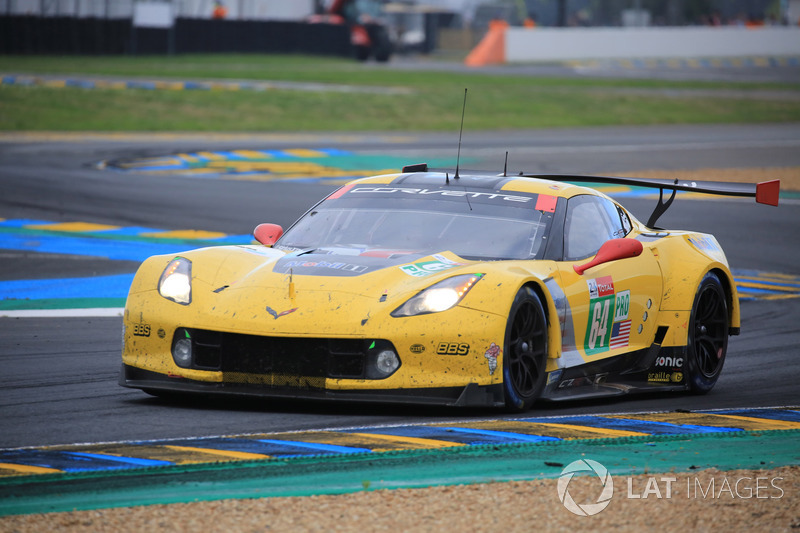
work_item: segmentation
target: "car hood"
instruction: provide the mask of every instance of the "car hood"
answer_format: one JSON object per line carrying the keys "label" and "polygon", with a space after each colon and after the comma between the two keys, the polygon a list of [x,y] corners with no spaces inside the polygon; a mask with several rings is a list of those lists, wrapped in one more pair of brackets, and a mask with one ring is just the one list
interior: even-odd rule
{"label": "car hood", "polygon": [[433,254],[382,249],[338,248],[320,248],[290,253],[274,262],[273,272],[286,274],[291,273],[295,275],[349,277],[360,276],[388,268],[397,267],[408,276],[421,277],[471,263],[445,251]]}
{"label": "car hood", "polygon": [[425,320],[428,331],[432,322],[445,323],[449,314],[441,313],[388,322],[383,319],[417,293],[445,278],[462,274],[485,274],[483,283],[478,283],[457,307],[480,313],[475,320],[485,321],[489,315],[501,315],[508,310],[497,302],[510,301],[523,279],[543,276],[550,268],[514,261],[469,261],[448,251],[431,254],[396,252],[385,250],[342,251],[333,249],[289,252],[254,245],[206,248],[177,254],[191,261],[192,283],[192,302],[186,306],[172,302],[158,295],[158,281],[166,266],[176,256],[153,256],[142,265],[132,285],[129,299],[125,312],[188,326],[253,334],[286,334],[306,336],[384,334],[387,327],[398,328],[412,320]]}
{"label": "car hood", "polygon": [[[421,285],[426,286],[442,274],[460,269],[477,263],[465,260],[448,251],[433,254],[379,249],[331,248],[285,252],[278,250],[259,250],[255,247],[238,247],[243,252],[249,254],[262,254],[262,261],[237,260],[238,253],[227,257],[223,266],[216,271],[213,284],[232,289],[257,288],[287,288],[291,282],[296,290],[314,290],[347,292],[371,297],[377,291],[384,293],[390,288],[412,290]],[[194,263],[203,262],[198,256]]]}
{"label": "car hood", "polygon": [[470,266],[487,264],[477,261],[466,260],[448,251],[433,254],[400,252],[388,250],[347,250],[325,249],[290,252],[252,245],[248,246],[225,246],[197,249],[174,255],[154,256],[145,261],[139,270],[132,286],[132,292],[156,290],[158,280],[168,263],[177,256],[191,261],[192,285],[201,284],[217,295],[232,290],[286,288],[291,281],[297,290],[341,291],[371,296],[377,288],[411,289],[432,284],[437,280],[464,269],[471,271]]}
{"label": "car hood", "polygon": [[128,306],[128,311],[152,313],[155,304],[170,320],[197,327],[255,334],[288,334],[321,335],[364,334],[364,325],[379,327],[372,318],[387,315],[409,298],[440,279],[461,273],[472,273],[479,263],[465,260],[449,252],[431,255],[398,253],[384,250],[340,253],[334,250],[289,252],[257,246],[237,246],[208,248],[177,254],[192,262],[192,302],[184,307],[157,296],[157,283],[164,269],[174,256],[155,256],[142,266],[131,288],[131,294],[150,293],[154,299],[136,299],[135,307]]}

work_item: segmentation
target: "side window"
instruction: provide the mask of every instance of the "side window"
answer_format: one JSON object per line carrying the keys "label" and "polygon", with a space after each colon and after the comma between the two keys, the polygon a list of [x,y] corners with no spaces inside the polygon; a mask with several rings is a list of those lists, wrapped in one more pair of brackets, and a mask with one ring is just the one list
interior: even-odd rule
{"label": "side window", "polygon": [[618,206],[614,206],[620,218],[622,226],[623,234],[618,236],[623,237],[632,231],[633,227],[632,223],[629,216],[625,210]]}
{"label": "side window", "polygon": [[631,231],[632,227],[629,217],[625,211],[609,200],[602,198],[598,198],[598,200],[607,212],[610,224],[612,228],[612,238],[621,238],[626,236]]}
{"label": "side window", "polygon": [[[570,261],[584,259],[593,255],[599,250],[603,243],[611,239],[622,237],[628,232],[623,223],[622,215],[615,204],[603,198],[589,195],[581,195],[569,199],[565,223],[564,248],[564,260]],[[625,217],[630,226],[630,221]]]}

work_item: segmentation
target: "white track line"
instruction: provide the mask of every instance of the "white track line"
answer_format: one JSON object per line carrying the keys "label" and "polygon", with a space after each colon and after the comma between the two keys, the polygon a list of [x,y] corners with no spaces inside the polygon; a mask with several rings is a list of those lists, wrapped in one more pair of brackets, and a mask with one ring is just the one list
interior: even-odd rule
{"label": "white track line", "polygon": [[80,309],[48,309],[16,310],[0,311],[0,318],[40,318],[73,317],[119,317],[123,316],[124,308],[84,308]]}

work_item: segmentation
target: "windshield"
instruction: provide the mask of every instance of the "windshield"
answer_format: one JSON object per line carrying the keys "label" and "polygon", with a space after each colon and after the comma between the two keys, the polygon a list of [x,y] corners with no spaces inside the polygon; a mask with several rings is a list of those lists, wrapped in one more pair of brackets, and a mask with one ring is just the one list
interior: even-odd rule
{"label": "windshield", "polygon": [[460,190],[453,188],[415,188],[367,185],[339,191],[315,207],[290,228],[275,246],[280,249],[301,250],[325,248],[368,250],[384,250],[413,253],[433,253],[450,251],[466,259],[533,259],[542,256],[553,209],[536,210],[538,195],[497,191],[484,192]]}

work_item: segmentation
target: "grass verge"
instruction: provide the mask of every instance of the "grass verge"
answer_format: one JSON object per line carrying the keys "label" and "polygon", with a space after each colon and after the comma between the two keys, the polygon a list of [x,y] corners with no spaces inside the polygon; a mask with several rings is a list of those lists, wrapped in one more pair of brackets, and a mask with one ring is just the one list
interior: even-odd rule
{"label": "grass verge", "polygon": [[[0,85],[0,131],[213,131],[217,132],[320,131],[450,131],[459,125],[463,88],[469,88],[468,113],[464,128],[477,130],[624,125],[787,122],[800,121],[800,99],[759,96],[764,89],[800,92],[800,87],[777,84],[744,84],[633,80],[565,79],[461,73],[397,70],[387,66],[336,59],[291,56],[234,55],[193,55],[189,56],[117,57],[45,57],[0,56],[0,72],[32,75],[140,77],[177,80],[202,79],[290,81],[406,88],[409,94],[377,94],[279,89],[263,91],[197,90],[93,89]],[[723,99],[713,92],[728,93]]]}

